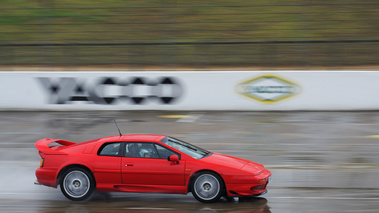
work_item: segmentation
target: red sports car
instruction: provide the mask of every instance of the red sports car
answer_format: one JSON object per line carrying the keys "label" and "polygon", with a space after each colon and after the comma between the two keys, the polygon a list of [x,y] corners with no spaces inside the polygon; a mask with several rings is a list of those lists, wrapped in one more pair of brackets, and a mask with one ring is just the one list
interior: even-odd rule
{"label": "red sports car", "polygon": [[63,194],[70,200],[79,201],[89,199],[95,190],[107,192],[146,192],[186,194],[190,191],[196,199],[202,202],[213,202],[218,200],[221,196],[234,197],[255,196],[264,194],[270,180],[271,172],[262,165],[251,161],[208,151],[175,138],[163,135],[131,135],[111,136],[80,143],[75,143],[57,139],[41,139],[35,143],[41,157],[40,167],[36,171],[37,183],[56,188],[59,184]]}

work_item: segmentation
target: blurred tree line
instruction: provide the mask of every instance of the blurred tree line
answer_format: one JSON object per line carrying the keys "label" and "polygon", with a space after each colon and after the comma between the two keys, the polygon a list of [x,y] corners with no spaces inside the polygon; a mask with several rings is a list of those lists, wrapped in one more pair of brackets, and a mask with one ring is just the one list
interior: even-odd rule
{"label": "blurred tree line", "polygon": [[170,67],[174,68],[206,69],[212,67],[224,67],[228,68],[243,67],[252,68],[299,67],[306,68],[319,67],[328,68],[355,66],[374,67],[378,65],[379,48],[379,1],[373,0],[310,1],[306,0],[258,0],[254,1],[232,0],[185,1],[181,0],[141,0],[135,1],[113,0],[1,0],[0,5],[0,65],[31,66],[86,66],[93,65],[110,67],[117,66],[143,69],[151,67],[165,68]]}

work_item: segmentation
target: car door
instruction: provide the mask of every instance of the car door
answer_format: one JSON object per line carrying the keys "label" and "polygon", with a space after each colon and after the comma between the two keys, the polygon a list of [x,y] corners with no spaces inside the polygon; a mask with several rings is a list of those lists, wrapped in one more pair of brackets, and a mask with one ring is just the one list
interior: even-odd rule
{"label": "car door", "polygon": [[121,149],[122,147],[120,142],[113,142],[109,143],[106,143],[101,146],[97,154],[96,159],[92,159],[91,165],[93,166],[95,178],[97,183],[121,184],[122,181],[121,176],[120,166],[122,161]]}
{"label": "car door", "polygon": [[125,146],[125,151],[121,166],[123,184],[150,185],[161,185],[184,186],[184,177],[185,161],[173,162],[167,160],[168,156],[175,154],[180,157],[180,155],[171,150],[156,143],[144,142],[128,142]]}

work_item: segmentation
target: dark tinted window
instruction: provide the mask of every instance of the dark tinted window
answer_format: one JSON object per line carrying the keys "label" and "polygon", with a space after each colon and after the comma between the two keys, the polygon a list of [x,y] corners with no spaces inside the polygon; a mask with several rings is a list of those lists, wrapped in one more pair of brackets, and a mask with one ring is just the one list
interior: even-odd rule
{"label": "dark tinted window", "polygon": [[143,142],[141,143],[135,142],[131,142],[133,143],[127,143],[125,149],[125,157],[144,158],[159,158],[159,156],[153,144],[151,143],[147,143]]}
{"label": "dark tinted window", "polygon": [[171,155],[178,155],[180,159],[180,155],[174,152],[167,148],[155,143],[141,142],[130,142],[126,144],[125,148],[125,152],[124,156],[126,157],[139,158],[149,158],[162,159],[166,159]]}
{"label": "dark tinted window", "polygon": [[181,157],[176,153],[172,151],[171,150],[164,147],[160,145],[156,144],[155,145],[155,146],[159,155],[161,159],[168,159],[169,156],[174,155],[178,155],[179,159]]}
{"label": "dark tinted window", "polygon": [[118,156],[120,153],[120,147],[121,143],[110,143],[103,145],[98,154],[102,156]]}

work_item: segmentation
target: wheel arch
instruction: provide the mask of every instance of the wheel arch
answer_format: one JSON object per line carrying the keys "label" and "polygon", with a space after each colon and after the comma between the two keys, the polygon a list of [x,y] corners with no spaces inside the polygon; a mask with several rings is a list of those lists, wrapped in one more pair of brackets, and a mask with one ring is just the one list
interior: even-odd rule
{"label": "wheel arch", "polygon": [[202,169],[204,170],[200,170],[193,173],[190,178],[187,185],[187,192],[191,192],[192,191],[191,187],[192,183],[194,180],[198,175],[199,174],[203,172],[210,172],[214,173],[219,176],[222,181],[222,183],[224,187],[225,192],[223,193],[226,193],[227,192],[226,187],[225,181],[224,180],[220,173],[216,171],[208,169]]}
{"label": "wheel arch", "polygon": [[75,168],[80,168],[86,170],[92,177],[94,181],[95,186],[96,188],[96,182],[95,177],[92,170],[88,168],[88,167],[81,164],[72,164],[68,165],[62,168],[59,173],[57,178],[56,183],[57,186],[60,185],[61,179],[64,173],[70,169]]}

